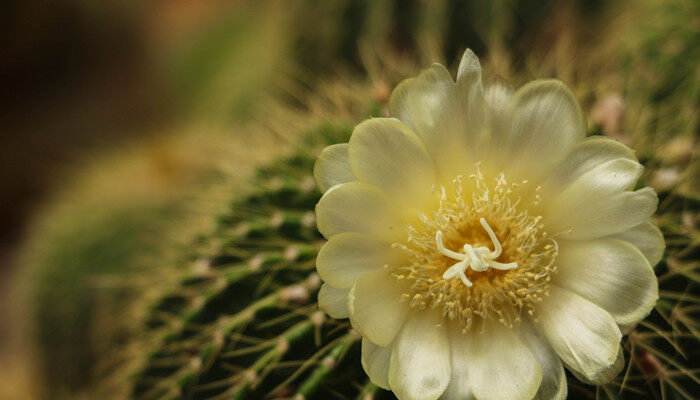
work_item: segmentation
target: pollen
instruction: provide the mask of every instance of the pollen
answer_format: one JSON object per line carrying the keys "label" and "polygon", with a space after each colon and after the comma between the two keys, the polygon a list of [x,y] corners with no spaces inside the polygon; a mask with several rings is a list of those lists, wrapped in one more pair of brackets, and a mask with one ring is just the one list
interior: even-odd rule
{"label": "pollen", "polygon": [[410,262],[391,271],[404,290],[401,300],[418,309],[439,309],[445,317],[458,322],[464,333],[482,329],[485,321],[496,320],[511,328],[520,323],[524,314],[533,315],[535,305],[548,295],[550,277],[556,270],[554,263],[557,253],[557,243],[547,235],[542,218],[534,212],[540,200],[539,189],[527,188],[527,182],[509,183],[502,173],[488,183],[477,166],[477,173],[470,176],[466,182],[462,176],[457,177],[450,188],[438,186],[435,191],[439,199],[439,207],[429,215],[419,214],[418,222],[409,226],[407,240],[393,245],[408,252]]}

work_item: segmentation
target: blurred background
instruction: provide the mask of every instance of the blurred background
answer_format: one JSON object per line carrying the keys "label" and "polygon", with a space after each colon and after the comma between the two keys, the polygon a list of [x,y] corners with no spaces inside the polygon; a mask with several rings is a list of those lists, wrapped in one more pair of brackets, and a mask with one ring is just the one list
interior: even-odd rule
{"label": "blurred background", "polygon": [[[162,245],[164,232],[173,221],[190,221],[191,200],[203,183],[220,179],[223,164],[227,174],[242,176],[259,159],[284,147],[284,138],[272,135],[266,143],[247,127],[274,117],[271,107],[313,112],[313,94],[327,89],[327,82],[360,82],[371,101],[381,106],[395,83],[433,61],[453,67],[467,46],[481,56],[487,71],[505,76],[517,86],[536,77],[556,77],[573,87],[588,115],[592,133],[610,135],[631,145],[651,168],[647,179],[658,191],[677,191],[693,199],[698,197],[697,137],[698,79],[700,72],[700,3],[693,0],[496,0],[376,0],[312,0],[278,1],[171,0],[137,1],[66,0],[54,2],[27,0],[1,2],[0,12],[0,208],[0,381],[35,382],[36,370],[69,387],[79,386],[84,377],[68,370],[47,372],[46,365],[90,364],[71,353],[47,355],[30,347],[69,349],[80,344],[81,338],[60,332],[87,329],[89,324],[70,296],[98,289],[104,283],[82,282],[86,273],[113,272],[127,265],[148,264],[150,249]],[[26,334],[36,314],[47,314],[38,337]],[[696,235],[697,214],[692,209],[685,217],[685,235]],[[68,299],[61,304],[39,300],[26,293],[38,293]],[[367,117],[358,112],[356,122]]]}

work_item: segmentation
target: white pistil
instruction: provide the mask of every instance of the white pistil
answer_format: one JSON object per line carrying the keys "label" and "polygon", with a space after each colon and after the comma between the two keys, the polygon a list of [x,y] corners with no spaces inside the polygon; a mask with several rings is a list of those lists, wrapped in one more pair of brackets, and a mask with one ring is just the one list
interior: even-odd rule
{"label": "white pistil", "polygon": [[437,231],[436,236],[436,242],[438,251],[442,254],[458,261],[444,272],[443,279],[448,279],[459,278],[467,287],[471,287],[472,283],[467,278],[465,272],[468,267],[474,271],[479,272],[485,272],[489,267],[500,270],[509,270],[517,267],[517,262],[507,263],[499,263],[494,260],[502,254],[502,247],[495,234],[484,218],[480,218],[480,222],[482,226],[487,232],[494,246],[494,250],[490,251],[487,247],[481,247],[475,248],[469,244],[463,245],[464,254],[455,252],[444,247],[442,239],[443,235],[442,231]]}

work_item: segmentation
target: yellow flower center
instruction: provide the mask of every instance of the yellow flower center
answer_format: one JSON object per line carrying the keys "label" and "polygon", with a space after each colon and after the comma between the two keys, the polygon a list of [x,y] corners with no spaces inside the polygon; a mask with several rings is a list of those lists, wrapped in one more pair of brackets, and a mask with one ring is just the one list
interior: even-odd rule
{"label": "yellow flower center", "polygon": [[472,180],[467,188],[462,177],[456,177],[452,194],[448,196],[444,187],[439,187],[440,205],[430,216],[419,214],[420,223],[408,226],[408,239],[394,245],[409,253],[410,263],[392,270],[392,274],[399,282],[404,292],[402,297],[411,307],[439,309],[445,317],[460,323],[464,332],[480,328],[485,320],[497,320],[510,328],[520,322],[524,313],[532,314],[536,303],[548,294],[550,276],[555,270],[553,263],[557,254],[556,244],[545,232],[541,216],[531,214],[539,202],[539,190],[525,191],[526,182],[509,184],[502,173],[489,185],[477,168],[478,173],[470,176]]}
{"label": "yellow flower center", "polygon": [[507,263],[509,264],[500,263],[494,260],[502,254],[502,247],[492,230],[484,218],[480,218],[480,222],[489,235],[494,245],[494,251],[489,251],[488,247],[481,247],[475,248],[468,244],[463,245],[464,254],[457,253],[444,247],[442,239],[443,233],[438,229],[436,237],[437,248],[439,252],[448,257],[458,260],[460,261],[447,269],[443,275],[443,279],[450,279],[458,277],[468,288],[473,285],[466,276],[465,272],[467,268],[480,272],[486,271],[490,267],[501,270],[509,270],[517,267],[517,262]]}

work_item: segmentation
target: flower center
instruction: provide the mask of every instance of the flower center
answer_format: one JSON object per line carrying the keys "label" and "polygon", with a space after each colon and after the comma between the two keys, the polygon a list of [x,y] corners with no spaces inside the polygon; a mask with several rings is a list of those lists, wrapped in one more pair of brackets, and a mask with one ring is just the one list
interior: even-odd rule
{"label": "flower center", "polygon": [[402,299],[412,307],[439,309],[446,318],[459,322],[464,332],[479,328],[487,320],[497,320],[510,328],[520,322],[523,313],[533,314],[535,304],[548,294],[550,276],[556,269],[553,264],[557,254],[556,242],[546,234],[541,216],[532,214],[540,200],[539,190],[529,190],[525,183],[508,183],[502,173],[493,182],[487,182],[477,167],[477,173],[470,176],[471,180],[465,182],[460,175],[454,181],[454,188],[448,191],[443,187],[438,187],[437,194],[440,198],[438,209],[428,215],[418,214],[419,222],[409,226],[407,240],[394,245],[408,253],[410,262],[390,271],[403,290]]}
{"label": "flower center", "polygon": [[446,270],[443,274],[443,279],[449,279],[458,278],[468,287],[473,286],[472,282],[468,280],[465,273],[466,269],[470,268],[474,271],[481,272],[486,271],[489,267],[501,270],[509,270],[517,267],[517,262],[505,263],[501,263],[494,260],[502,254],[502,247],[493,231],[484,218],[480,218],[480,222],[489,235],[494,247],[494,251],[490,251],[487,247],[479,247],[475,248],[469,244],[463,245],[464,254],[458,253],[450,250],[444,247],[442,239],[443,235],[442,231],[438,230],[436,234],[436,242],[438,251],[442,254],[446,256],[459,261]]}

